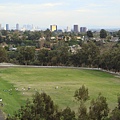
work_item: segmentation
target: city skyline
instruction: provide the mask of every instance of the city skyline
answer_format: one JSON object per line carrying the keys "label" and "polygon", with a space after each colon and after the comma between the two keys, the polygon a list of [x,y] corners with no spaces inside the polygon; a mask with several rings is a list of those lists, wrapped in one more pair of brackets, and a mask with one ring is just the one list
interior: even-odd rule
{"label": "city skyline", "polygon": [[30,0],[23,1],[25,0],[17,1],[19,0],[3,0],[5,1],[0,1],[0,25],[1,23],[3,28],[7,22],[11,27],[15,27],[15,24],[18,23],[22,26],[25,24],[30,24],[35,26],[39,26],[41,28],[49,28],[49,25],[54,24],[58,25],[59,28],[65,28],[68,26],[72,28],[72,26],[76,24],[80,26],[85,26],[89,28],[115,28],[120,28],[120,21],[119,23],[120,17],[119,13],[120,9],[119,4],[120,4],[120,0],[103,0],[99,1],[91,0],[83,1],[85,0],[69,0],[63,1],[65,0],[60,0],[57,2],[54,0],[43,0],[45,1],[38,0],[34,1]]}

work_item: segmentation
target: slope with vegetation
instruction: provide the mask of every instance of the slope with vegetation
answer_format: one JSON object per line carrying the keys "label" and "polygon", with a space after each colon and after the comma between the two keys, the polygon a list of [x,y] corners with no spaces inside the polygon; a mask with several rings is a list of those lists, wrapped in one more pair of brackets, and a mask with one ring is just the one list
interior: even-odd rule
{"label": "slope with vegetation", "polygon": [[[21,106],[19,105],[24,105],[24,102],[28,97],[31,101],[31,96],[37,91],[41,93],[45,92],[50,95],[53,100],[54,100],[55,104],[58,104],[60,109],[63,109],[68,106],[69,107],[76,112],[78,108],[78,102],[75,102],[74,95],[75,90],[80,86],[84,84],[84,85],[88,87],[90,92],[90,99],[96,98],[97,96],[100,92],[107,98],[110,110],[112,110],[117,104],[117,95],[119,94],[120,88],[120,80],[119,78],[107,73],[95,70],[87,70],[75,69],[55,68],[1,68],[0,71],[0,78],[1,82],[0,85],[1,93],[0,91],[2,99],[3,97],[3,102],[4,106],[2,107],[1,107],[4,112],[11,115]],[[89,106],[91,101],[87,101],[87,106]]]}

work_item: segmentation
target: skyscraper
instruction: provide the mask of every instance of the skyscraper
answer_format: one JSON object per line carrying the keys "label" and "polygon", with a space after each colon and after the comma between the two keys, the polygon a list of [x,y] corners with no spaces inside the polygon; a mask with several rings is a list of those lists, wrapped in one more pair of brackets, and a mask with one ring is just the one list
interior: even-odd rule
{"label": "skyscraper", "polygon": [[85,27],[80,27],[80,32],[82,33],[87,32],[87,28]]}
{"label": "skyscraper", "polygon": [[74,25],[73,31],[76,33],[80,32],[78,30],[78,25]]}
{"label": "skyscraper", "polygon": [[17,22],[16,26],[16,30],[19,30],[19,24]]}
{"label": "skyscraper", "polygon": [[9,30],[9,24],[6,24],[6,30]]}
{"label": "skyscraper", "polygon": [[52,32],[57,31],[57,25],[50,25],[50,29]]}

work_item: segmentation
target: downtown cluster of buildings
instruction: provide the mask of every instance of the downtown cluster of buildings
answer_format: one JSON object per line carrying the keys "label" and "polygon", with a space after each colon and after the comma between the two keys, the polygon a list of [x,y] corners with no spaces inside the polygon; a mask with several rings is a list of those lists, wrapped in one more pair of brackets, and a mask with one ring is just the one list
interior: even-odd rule
{"label": "downtown cluster of buildings", "polygon": [[[9,24],[6,24],[5,27],[2,27],[2,24],[0,24],[0,30],[10,30],[10,28]],[[15,30],[20,30],[19,25],[17,22],[15,29],[14,27]]]}
{"label": "downtown cluster of buildings", "polygon": [[[70,29],[68,26],[67,29],[63,30],[66,32],[76,32],[74,33],[83,32],[81,33],[87,32],[87,27],[79,27],[78,25],[74,25],[73,28],[74,29]],[[57,29],[57,25],[50,25],[50,29],[52,32],[57,31],[61,31]]]}
{"label": "downtown cluster of buildings", "polygon": [[[81,33],[87,32],[87,28],[85,27],[80,27],[77,25],[73,25],[73,27],[71,30],[70,27],[65,28],[67,29],[61,30],[63,29],[58,29],[57,25],[50,25],[50,29],[53,33],[54,31],[63,32],[76,32],[74,33],[83,32]],[[7,25],[6,23],[5,27],[2,27],[1,23],[0,26],[0,30],[21,30],[22,31],[29,30],[33,31],[40,30],[39,27],[33,27],[33,25],[25,25],[21,28],[20,29],[18,22],[15,27],[11,29],[8,23]]]}

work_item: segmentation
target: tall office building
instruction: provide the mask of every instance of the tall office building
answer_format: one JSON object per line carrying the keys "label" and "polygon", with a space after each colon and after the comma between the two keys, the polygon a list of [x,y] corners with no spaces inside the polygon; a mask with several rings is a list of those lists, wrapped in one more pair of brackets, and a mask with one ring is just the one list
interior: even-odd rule
{"label": "tall office building", "polygon": [[6,24],[6,30],[9,30],[9,24]]}
{"label": "tall office building", "polygon": [[17,22],[16,26],[16,30],[19,30],[19,24]]}
{"label": "tall office building", "polygon": [[57,31],[57,25],[50,25],[50,29],[52,32]]}
{"label": "tall office building", "polygon": [[87,32],[87,28],[85,27],[80,27],[80,32],[82,33]]}
{"label": "tall office building", "polygon": [[76,33],[78,33],[79,32],[78,27],[78,25],[74,25],[74,27],[73,31]]}

